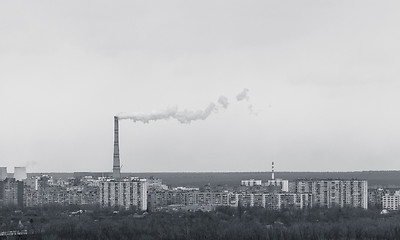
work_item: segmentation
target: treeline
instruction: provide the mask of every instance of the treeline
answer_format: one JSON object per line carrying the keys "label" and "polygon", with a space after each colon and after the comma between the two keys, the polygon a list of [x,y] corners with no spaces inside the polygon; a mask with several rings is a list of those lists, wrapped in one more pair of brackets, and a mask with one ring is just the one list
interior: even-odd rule
{"label": "treeline", "polygon": [[[273,211],[255,207],[245,208],[218,207],[214,212],[157,212],[146,214],[141,213],[133,209],[127,211],[123,210],[116,212],[112,209],[102,209],[97,206],[93,206],[78,214],[71,216],[72,212],[79,210],[78,206],[67,207],[48,206],[38,209],[26,209],[21,217],[23,223],[31,221],[30,229],[39,229],[43,232],[35,239],[167,239],[263,239],[362,239],[400,239],[400,214],[396,212],[381,216],[379,210],[369,210],[349,208],[316,208],[305,210],[286,209],[281,211]],[[2,223],[11,218],[13,222],[18,222],[18,214],[9,210],[2,210]],[[9,216],[3,215],[4,211],[8,211]]]}

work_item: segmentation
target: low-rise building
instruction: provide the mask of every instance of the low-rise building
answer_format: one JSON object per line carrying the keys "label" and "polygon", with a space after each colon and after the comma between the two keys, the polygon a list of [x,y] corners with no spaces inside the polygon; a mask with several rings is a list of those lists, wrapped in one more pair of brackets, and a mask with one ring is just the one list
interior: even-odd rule
{"label": "low-rise building", "polygon": [[399,193],[397,194],[392,194],[394,195],[387,194],[383,195],[381,200],[382,208],[388,210],[399,210],[400,199],[400,195]]}
{"label": "low-rise building", "polygon": [[262,184],[262,180],[248,179],[250,180],[241,180],[241,185],[244,186],[261,186]]}
{"label": "low-rise building", "polygon": [[284,192],[288,192],[289,190],[289,182],[288,180],[280,179],[270,179],[272,180],[268,180],[265,184],[265,186],[274,186],[278,187],[280,191]]}

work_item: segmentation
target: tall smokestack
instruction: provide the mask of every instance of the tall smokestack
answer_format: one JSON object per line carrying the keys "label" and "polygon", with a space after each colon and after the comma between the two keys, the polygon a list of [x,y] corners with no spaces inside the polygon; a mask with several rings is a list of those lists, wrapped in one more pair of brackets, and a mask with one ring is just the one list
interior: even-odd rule
{"label": "tall smokestack", "polygon": [[272,162],[272,177],[271,175],[273,181],[274,179],[275,181],[274,174],[274,162]]}
{"label": "tall smokestack", "polygon": [[121,174],[120,171],[120,167],[119,148],[119,138],[118,121],[118,117],[116,116],[114,116],[114,145],[113,164],[113,178],[120,178]]}

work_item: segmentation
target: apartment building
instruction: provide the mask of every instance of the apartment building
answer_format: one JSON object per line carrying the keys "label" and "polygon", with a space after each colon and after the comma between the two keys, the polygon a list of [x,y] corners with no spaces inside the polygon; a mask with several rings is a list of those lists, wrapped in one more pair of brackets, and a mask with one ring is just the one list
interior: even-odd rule
{"label": "apartment building", "polygon": [[368,208],[368,184],[366,180],[353,180],[331,179],[300,179],[295,181],[295,193],[308,193],[312,194],[313,201],[313,205],[324,207],[328,207],[328,208],[337,206],[342,207],[348,206],[351,207],[358,207],[366,209]]}
{"label": "apartment building", "polygon": [[14,178],[7,178],[2,181],[0,181],[0,205],[7,206],[12,205],[17,206],[21,208],[25,205],[24,188],[24,183],[23,181],[19,181]]}
{"label": "apartment building", "polygon": [[390,194],[385,194],[383,197],[382,195],[381,205],[382,203],[382,208],[388,210],[399,210],[400,198],[400,194],[397,193],[396,195],[396,193],[392,195]]}
{"label": "apartment building", "polygon": [[143,211],[147,210],[147,184],[146,179],[130,178],[132,179],[126,179],[116,180],[112,179],[104,180],[99,183],[100,189],[100,195],[99,199],[101,207],[121,207],[127,209],[134,207],[138,207],[136,208]]}

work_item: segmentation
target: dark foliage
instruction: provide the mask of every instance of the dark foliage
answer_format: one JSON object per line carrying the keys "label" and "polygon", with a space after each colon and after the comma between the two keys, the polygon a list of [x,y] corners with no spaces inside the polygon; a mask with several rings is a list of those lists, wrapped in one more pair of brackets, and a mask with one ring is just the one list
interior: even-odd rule
{"label": "dark foliage", "polygon": [[218,207],[214,212],[156,212],[145,215],[138,213],[133,209],[127,211],[121,210],[117,213],[112,209],[102,209],[97,206],[87,206],[81,214],[70,215],[74,212],[81,209],[77,206],[61,207],[56,205],[51,205],[40,208],[24,209],[22,213],[10,208],[0,209],[0,224],[3,232],[17,228],[20,220],[25,228],[42,230],[41,239],[200,239],[298,239],[400,239],[400,216],[397,212],[382,216],[378,210],[368,210],[349,208],[315,208],[307,210],[301,210],[285,209],[281,211],[273,211],[255,207],[245,208]]}

